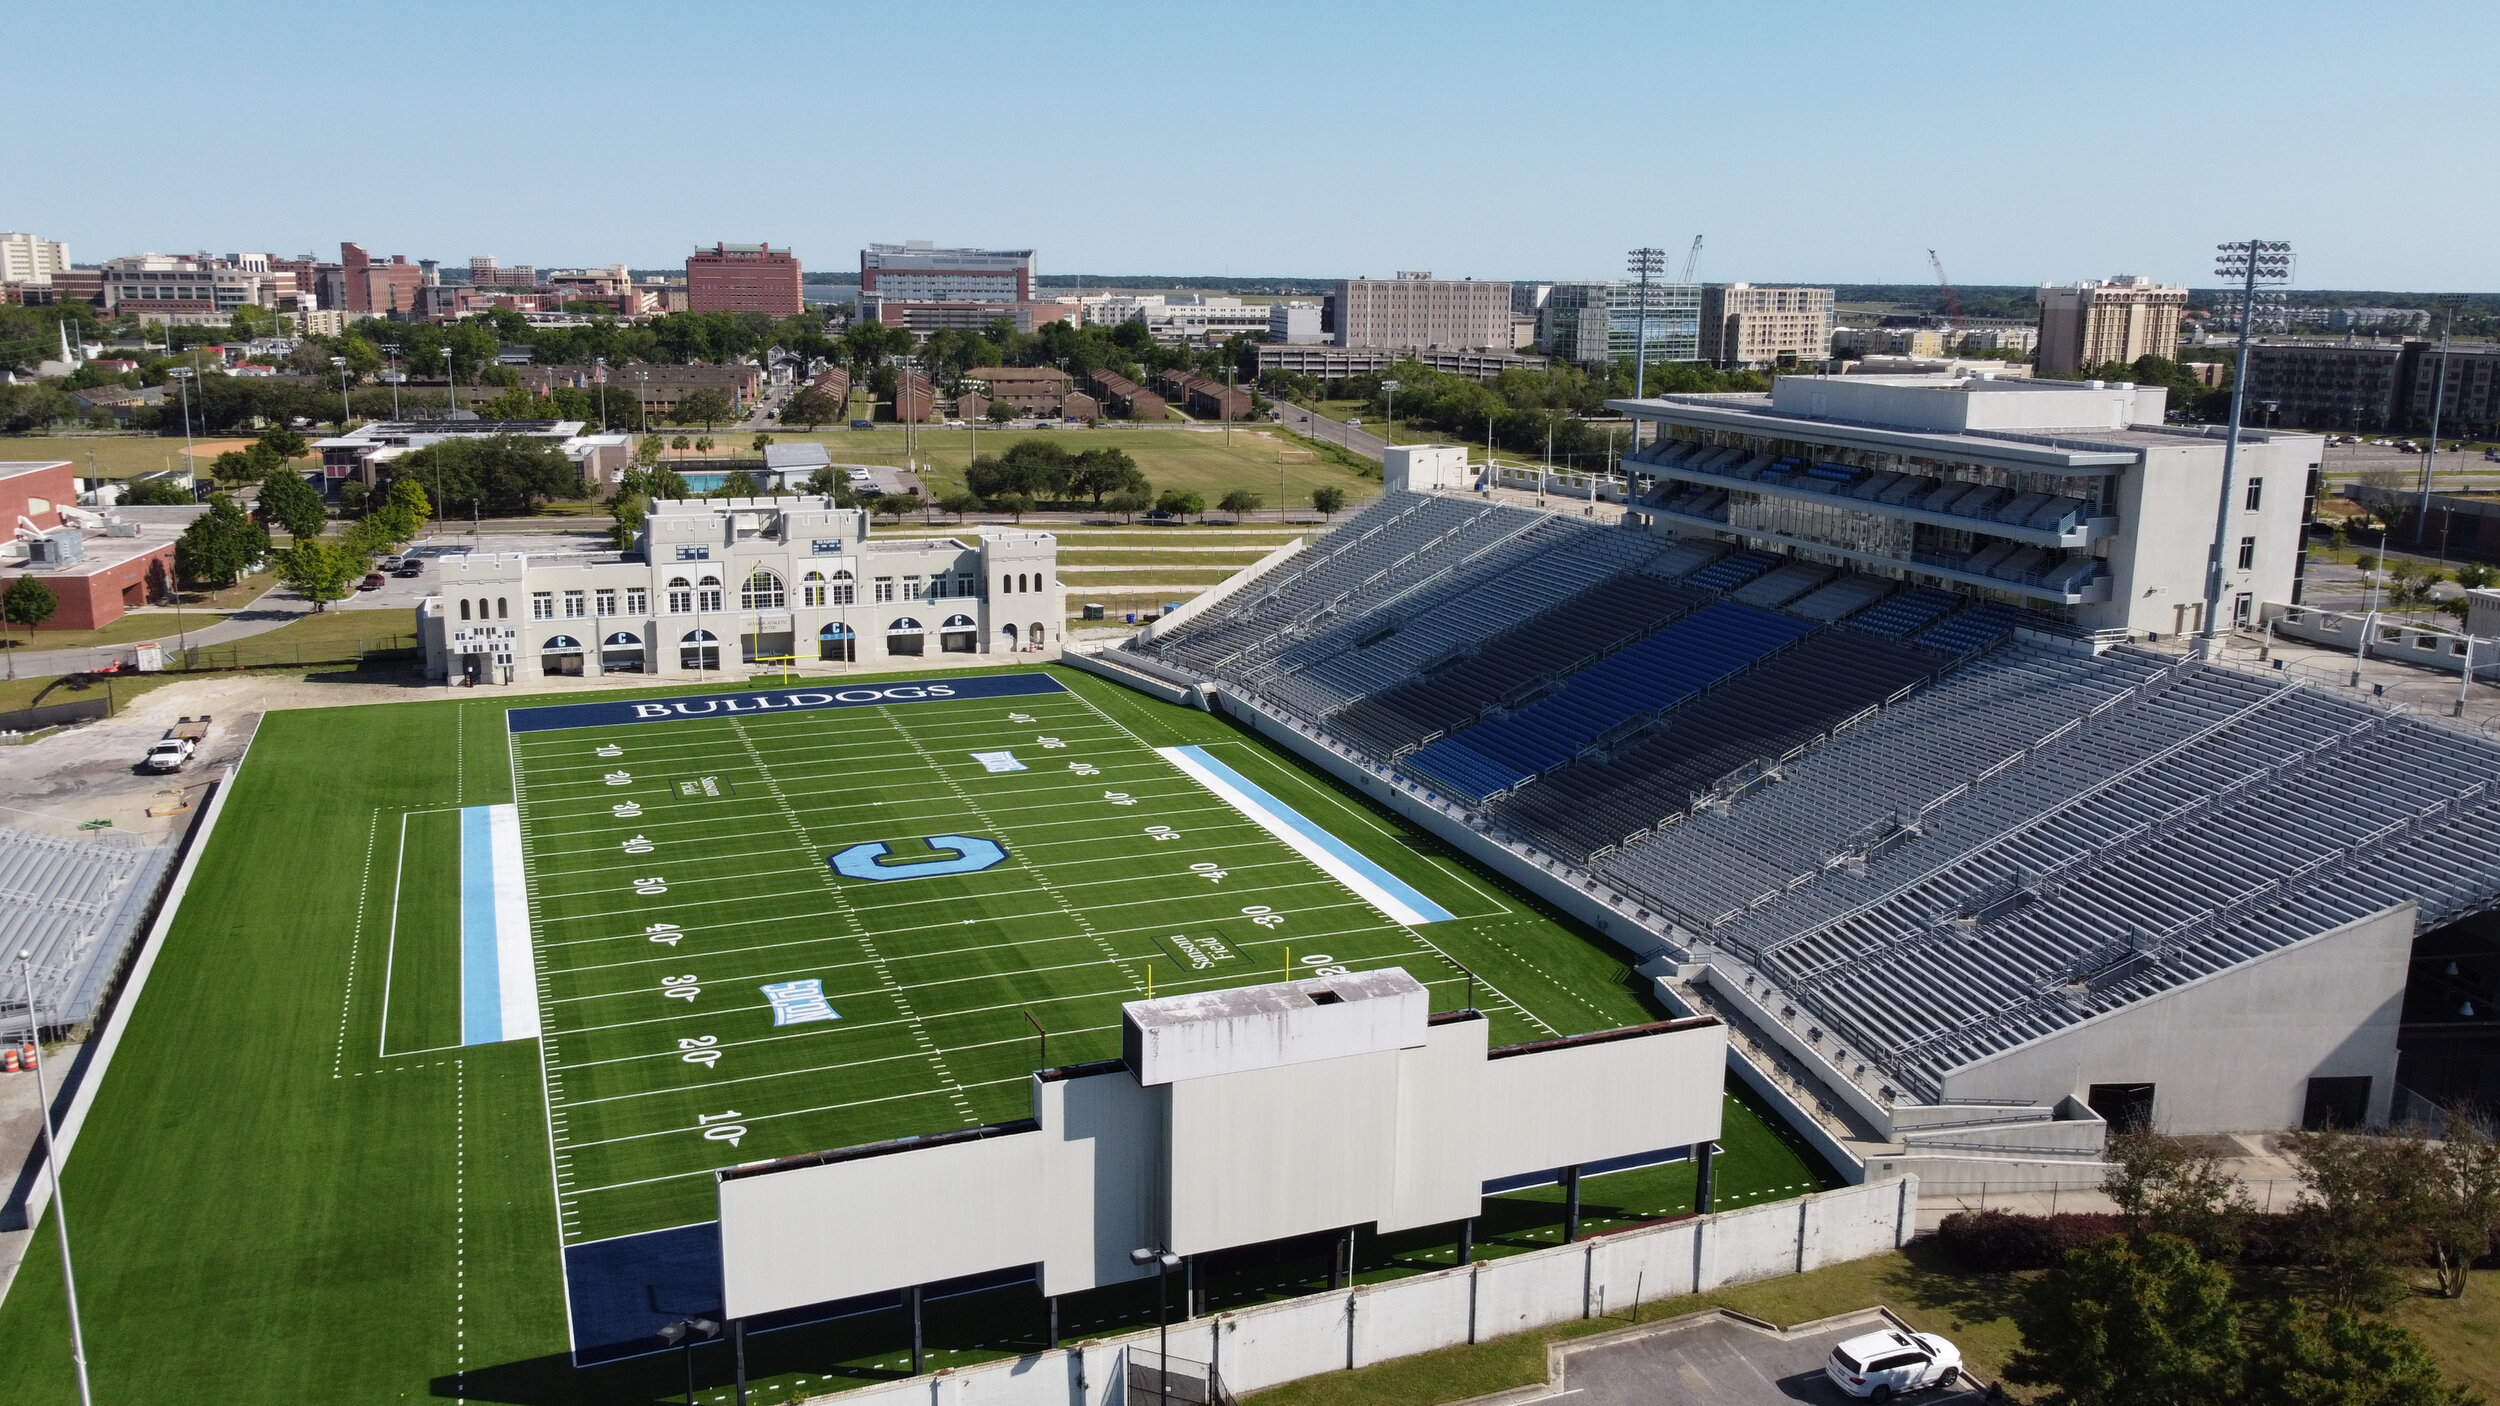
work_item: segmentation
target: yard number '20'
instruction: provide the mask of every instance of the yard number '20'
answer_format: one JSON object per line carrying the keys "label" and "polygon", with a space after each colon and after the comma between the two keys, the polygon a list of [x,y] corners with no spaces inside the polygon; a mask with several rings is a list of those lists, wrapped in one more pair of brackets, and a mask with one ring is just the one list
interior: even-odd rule
{"label": "yard number '20'", "polygon": [[718,1036],[702,1036],[678,1039],[676,1043],[681,1052],[681,1061],[709,1068],[721,1058],[721,1053],[717,1047]]}
{"label": "yard number '20'", "polygon": [[1337,976],[1350,974],[1350,968],[1337,964],[1337,959],[1327,954],[1313,954],[1299,958],[1299,963],[1309,969],[1305,975],[1313,977]]}

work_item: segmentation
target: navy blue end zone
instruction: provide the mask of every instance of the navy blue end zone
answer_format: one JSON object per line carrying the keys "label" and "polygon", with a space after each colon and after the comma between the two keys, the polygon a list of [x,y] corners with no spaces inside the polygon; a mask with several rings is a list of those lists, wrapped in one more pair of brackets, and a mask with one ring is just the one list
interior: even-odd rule
{"label": "navy blue end zone", "polygon": [[1063,684],[1043,673],[968,676],[887,684],[756,690],[669,698],[657,698],[511,709],[507,713],[507,731],[516,734],[542,731],[772,712],[807,711],[915,702],[1008,697],[1067,692]]}
{"label": "navy blue end zone", "polygon": [[[704,1223],[577,1244],[563,1251],[575,1366],[586,1367],[669,1350],[657,1335],[662,1326],[691,1317],[722,1318],[724,1301],[718,1222]],[[749,1319],[746,1331],[757,1333],[902,1307],[900,1290],[790,1309]],[[1026,1266],[924,1285],[924,1299],[938,1299],[1033,1281],[1034,1267]]]}

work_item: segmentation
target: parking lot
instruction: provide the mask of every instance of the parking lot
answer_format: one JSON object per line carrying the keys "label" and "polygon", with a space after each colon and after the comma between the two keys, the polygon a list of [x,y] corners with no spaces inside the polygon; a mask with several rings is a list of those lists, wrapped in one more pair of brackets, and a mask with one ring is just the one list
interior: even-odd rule
{"label": "parking lot", "polygon": [[[1801,1401],[1836,1406],[1852,1401],[1824,1377],[1823,1364],[1836,1344],[1864,1333],[1903,1326],[1879,1310],[1870,1309],[1804,1324],[1784,1332],[1726,1313],[1711,1311],[1558,1345],[1549,1358],[1560,1363],[1556,1381],[1485,1400],[1507,1406],[1570,1397],[1574,1406],[1780,1406]],[[1907,1399],[1928,1406],[1959,1406],[1986,1400],[1986,1392],[1966,1385],[1951,1391],[1930,1391]]]}

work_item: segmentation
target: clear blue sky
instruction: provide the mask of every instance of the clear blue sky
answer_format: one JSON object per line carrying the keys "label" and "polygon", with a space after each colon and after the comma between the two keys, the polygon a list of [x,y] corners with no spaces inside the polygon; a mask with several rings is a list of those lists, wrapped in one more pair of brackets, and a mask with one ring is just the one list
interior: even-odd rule
{"label": "clear blue sky", "polygon": [[1629,245],[1706,243],[1698,275],[1711,280],[1924,281],[1932,245],[1957,283],[2031,283],[2131,271],[2206,284],[2215,240],[2255,236],[2294,240],[2304,287],[2491,290],[2500,201],[2486,72],[2500,37],[2500,3],[2429,3],[1431,4],[1036,5],[530,3],[29,5],[13,19],[12,96],[20,138],[0,149],[0,226],[66,239],[81,262],[144,250],[336,250],[342,238],[413,257],[664,266],[716,238],[793,246],[810,268],[854,269],[861,242],[911,238],[1037,249],[1044,272],[1383,275],[1401,267],[1492,279],[1608,276]]}

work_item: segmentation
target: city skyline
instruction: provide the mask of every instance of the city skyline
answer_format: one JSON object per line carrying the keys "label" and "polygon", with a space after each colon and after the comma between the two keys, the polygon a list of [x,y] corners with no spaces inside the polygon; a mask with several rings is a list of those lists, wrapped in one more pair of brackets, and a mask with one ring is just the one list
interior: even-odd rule
{"label": "city skyline", "polygon": [[[0,224],[67,241],[81,262],[148,250],[332,250],[340,239],[458,266],[478,252],[515,264],[673,266],[714,241],[772,241],[818,271],[855,269],[859,246],[881,240],[1038,249],[1046,273],[1347,277],[1426,267],[1447,278],[1611,278],[1629,246],[1704,243],[1702,280],[1926,283],[1932,247],[1958,284],[2025,285],[2128,273],[2208,287],[2213,243],[2247,236],[2290,239],[2302,288],[2413,290],[2492,288],[2476,230],[2500,213],[2500,196],[2455,179],[2454,151],[2475,146],[2387,100],[2371,76],[2500,40],[2500,15],[2467,5],[2102,8],[2087,28],[2062,15],[1960,7],[1916,15],[1841,9],[1819,16],[1589,5],[1562,11],[1550,51],[1521,51],[1501,9],[1357,4],[1207,15],[1176,32],[1125,6],[1071,10],[1041,26],[1020,10],[972,8],[957,31],[1024,35],[926,65],[861,62],[921,38],[899,15],[782,13],[760,51],[752,29],[672,34],[677,12],[634,3],[595,12],[626,53],[669,53],[673,67],[605,60],[558,82],[546,66],[456,65],[396,70],[386,99],[250,80],[266,28],[306,36],[302,55],[379,52],[408,32],[385,17],[285,5],[251,10],[252,25],[192,22],[242,10],[214,5],[180,11],[194,42],[118,55],[115,112],[138,131],[179,128],[223,160],[95,162],[88,144],[18,145],[0,158],[11,200]],[[509,12],[455,3],[433,11],[435,39],[495,46],[578,31],[595,13],[569,4],[533,12],[517,34]],[[1154,139],[1195,115],[1208,135],[1150,168],[1106,162],[1088,132]],[[35,109],[72,113],[93,100],[88,73],[47,65],[24,77]],[[30,51],[75,51],[84,20],[56,11],[21,21]],[[784,101],[755,109],[754,53],[800,54]],[[1037,123],[1072,141],[1002,142]],[[642,83],[678,90],[672,102],[632,96]]]}

